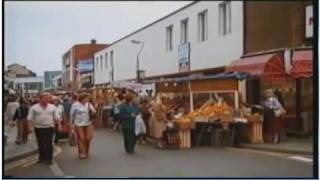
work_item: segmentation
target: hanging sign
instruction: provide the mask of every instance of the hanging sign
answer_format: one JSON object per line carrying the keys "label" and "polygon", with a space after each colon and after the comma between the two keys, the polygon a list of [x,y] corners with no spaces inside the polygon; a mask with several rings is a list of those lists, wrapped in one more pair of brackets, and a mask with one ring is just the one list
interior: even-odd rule
{"label": "hanging sign", "polygon": [[306,12],[305,16],[306,20],[305,18],[305,34],[306,38],[310,38],[313,37],[313,26],[314,22],[313,13],[313,6],[311,5],[307,6],[306,5],[305,14]]}
{"label": "hanging sign", "polygon": [[179,72],[183,72],[191,70],[190,69],[190,43],[187,43],[179,45],[178,50],[178,62]]}

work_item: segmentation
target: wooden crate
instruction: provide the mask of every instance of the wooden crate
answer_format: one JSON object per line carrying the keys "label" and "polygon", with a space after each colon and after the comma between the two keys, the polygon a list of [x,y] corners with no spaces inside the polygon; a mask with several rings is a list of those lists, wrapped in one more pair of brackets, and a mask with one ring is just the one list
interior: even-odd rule
{"label": "wooden crate", "polygon": [[249,142],[255,144],[259,144],[263,143],[263,126],[262,122],[253,122],[248,124],[248,138]]}
{"label": "wooden crate", "polygon": [[179,133],[180,139],[180,148],[191,148],[191,131],[189,130],[185,130],[181,131],[180,129]]}

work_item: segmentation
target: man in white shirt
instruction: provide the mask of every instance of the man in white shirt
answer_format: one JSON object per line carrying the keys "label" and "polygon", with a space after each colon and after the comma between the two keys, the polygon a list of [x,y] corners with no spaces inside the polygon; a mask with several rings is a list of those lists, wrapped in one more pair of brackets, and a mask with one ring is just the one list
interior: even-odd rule
{"label": "man in white shirt", "polygon": [[54,105],[48,103],[49,98],[49,94],[45,93],[44,93],[40,95],[40,99],[39,103],[36,104],[31,107],[29,111],[28,118],[32,123],[35,131],[36,137],[38,143],[39,155],[39,162],[41,163],[52,164],[53,145],[52,143],[54,131],[55,124],[57,121],[58,127],[59,130],[60,126],[59,117],[57,117],[56,108]]}

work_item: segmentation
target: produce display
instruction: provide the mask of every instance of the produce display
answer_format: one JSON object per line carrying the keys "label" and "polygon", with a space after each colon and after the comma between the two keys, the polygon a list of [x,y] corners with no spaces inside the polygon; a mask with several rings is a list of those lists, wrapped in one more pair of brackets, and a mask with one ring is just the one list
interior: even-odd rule
{"label": "produce display", "polygon": [[199,117],[218,118],[229,116],[232,116],[232,109],[227,103],[223,102],[217,102],[219,103],[213,102],[209,102],[211,103],[207,103],[203,106],[197,110],[194,111],[176,120],[176,121],[181,122],[192,122],[194,118]]}

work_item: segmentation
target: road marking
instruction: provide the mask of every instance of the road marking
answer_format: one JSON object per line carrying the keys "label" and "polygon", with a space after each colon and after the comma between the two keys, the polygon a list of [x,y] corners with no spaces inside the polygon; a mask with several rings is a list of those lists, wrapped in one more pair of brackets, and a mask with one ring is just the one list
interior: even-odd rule
{"label": "road marking", "polygon": [[49,166],[51,170],[55,176],[62,176],[62,177],[66,175],[64,173],[58,164],[54,161],[53,160],[53,164]]}
{"label": "road marking", "polygon": [[288,158],[292,159],[305,162],[313,162],[313,159],[307,158],[300,156],[291,156]]}

